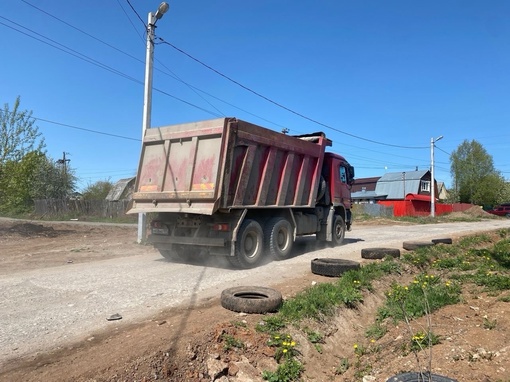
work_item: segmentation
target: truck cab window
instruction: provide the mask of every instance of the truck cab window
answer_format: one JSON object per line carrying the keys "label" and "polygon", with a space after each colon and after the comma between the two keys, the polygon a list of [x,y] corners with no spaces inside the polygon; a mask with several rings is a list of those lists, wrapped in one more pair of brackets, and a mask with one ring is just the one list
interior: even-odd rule
{"label": "truck cab window", "polygon": [[346,183],[347,183],[347,172],[345,167],[343,166],[341,166],[339,167],[340,171],[340,178],[341,182]]}

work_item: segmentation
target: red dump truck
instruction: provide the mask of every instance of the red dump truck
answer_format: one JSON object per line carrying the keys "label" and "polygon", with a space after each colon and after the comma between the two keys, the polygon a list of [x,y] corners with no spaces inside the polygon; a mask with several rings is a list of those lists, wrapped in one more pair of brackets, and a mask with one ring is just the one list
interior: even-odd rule
{"label": "red dump truck", "polygon": [[325,151],[333,143],[322,133],[292,136],[277,132],[234,118],[221,118],[212,120],[147,129],[144,139],[132,206],[128,213],[156,213],[150,224],[151,228],[148,240],[166,258],[182,258],[199,254],[227,256],[231,263],[238,268],[251,268],[257,266],[265,254],[280,260],[289,257],[296,236],[315,235],[318,240],[330,242],[334,245],[342,244],[345,232],[351,228],[351,202],[350,189],[354,176],[354,169],[342,156]]}

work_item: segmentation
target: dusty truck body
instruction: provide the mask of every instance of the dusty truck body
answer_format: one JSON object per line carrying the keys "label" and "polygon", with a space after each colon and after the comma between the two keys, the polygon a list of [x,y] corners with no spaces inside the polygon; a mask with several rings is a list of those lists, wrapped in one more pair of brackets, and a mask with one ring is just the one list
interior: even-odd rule
{"label": "dusty truck body", "polygon": [[318,240],[327,241],[335,245],[341,244],[345,233],[351,226],[351,208],[350,188],[354,175],[354,169],[342,156],[325,152],[331,142],[321,132],[297,137],[283,134],[234,118],[222,118],[200,122],[147,129],[144,139],[132,206],[129,213],[156,213],[148,239],[166,258],[178,257],[182,258],[199,254],[227,256],[235,267],[246,268],[257,266],[265,254],[280,260],[288,257],[296,237],[315,234]]}

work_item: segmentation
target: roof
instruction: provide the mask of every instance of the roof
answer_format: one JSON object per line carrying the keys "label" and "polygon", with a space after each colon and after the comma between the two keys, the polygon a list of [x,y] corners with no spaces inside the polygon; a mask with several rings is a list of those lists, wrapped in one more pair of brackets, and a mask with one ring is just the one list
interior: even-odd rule
{"label": "roof", "polygon": [[413,171],[399,172],[387,173],[380,178],[378,182],[393,181],[401,181],[405,176],[406,181],[409,180],[421,180],[425,174],[426,175],[429,171],[427,170],[423,170],[419,171]]}
{"label": "roof", "polygon": [[406,172],[388,173],[382,176],[377,183],[375,191],[377,195],[387,195],[387,199],[404,199],[404,195],[411,193],[419,194],[420,186],[422,178],[430,172],[427,170],[423,170],[421,171],[412,171]]}
{"label": "roof", "polygon": [[135,177],[130,177],[132,178],[121,179],[117,181],[110,191],[106,197],[106,200],[115,201],[120,200],[121,197],[127,187],[128,187],[129,183],[135,180]]}
{"label": "roof", "polygon": [[359,191],[351,193],[351,199],[357,200],[358,199],[384,199],[386,195],[379,195],[374,191]]}
{"label": "roof", "polygon": [[374,191],[376,186],[376,184],[380,177],[369,177],[365,178],[359,178],[355,179],[352,185],[352,191],[355,192],[362,191],[364,187],[366,191]]}

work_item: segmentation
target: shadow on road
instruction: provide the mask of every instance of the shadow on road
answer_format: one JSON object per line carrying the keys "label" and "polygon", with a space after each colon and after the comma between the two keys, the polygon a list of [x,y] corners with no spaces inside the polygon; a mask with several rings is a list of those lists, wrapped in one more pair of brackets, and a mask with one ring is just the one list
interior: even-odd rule
{"label": "shadow on road", "polygon": [[[204,252],[189,256],[185,258],[172,258],[174,259],[161,258],[155,261],[192,265],[203,267],[212,267],[221,269],[238,270],[230,262],[227,257],[210,255]],[[289,259],[309,253],[327,248],[333,248],[330,244],[322,242],[316,240],[315,236],[308,237],[301,237],[296,240],[293,246]],[[337,247],[340,249],[350,244],[364,241],[363,239],[357,238],[346,238],[341,246]],[[259,266],[267,264],[275,260],[268,255],[265,255]]]}

